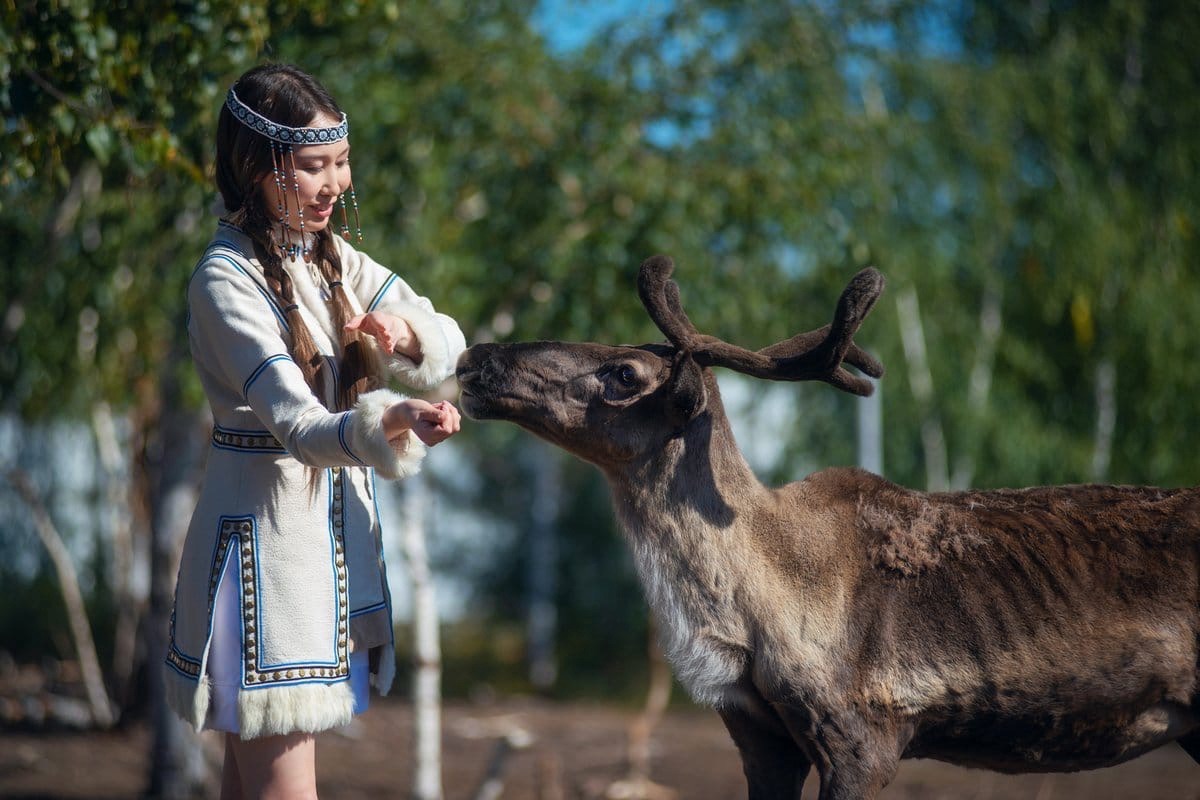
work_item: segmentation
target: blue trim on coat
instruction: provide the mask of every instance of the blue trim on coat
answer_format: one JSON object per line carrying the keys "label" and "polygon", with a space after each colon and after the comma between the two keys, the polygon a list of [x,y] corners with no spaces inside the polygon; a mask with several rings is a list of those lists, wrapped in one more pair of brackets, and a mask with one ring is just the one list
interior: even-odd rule
{"label": "blue trim on coat", "polygon": [[[332,644],[334,660],[336,664],[339,655],[338,642],[338,626],[340,621],[337,564],[337,533],[334,523],[335,519],[334,502],[335,497],[334,476],[334,468],[326,468],[329,493],[328,529],[330,552],[330,563],[333,580],[334,608],[333,619],[334,619]],[[343,535],[345,531],[346,502],[345,495],[345,485],[347,481],[345,470],[341,470],[341,518]],[[348,553],[344,553],[346,557],[347,583],[347,604],[349,604],[349,574]],[[349,656],[347,652],[347,673],[349,670]],[[347,627],[346,635],[349,640],[349,631]]]}
{"label": "blue trim on coat", "polygon": [[382,601],[373,605],[350,613],[348,617],[352,618],[383,609],[388,607],[388,603],[386,601]]}
{"label": "blue trim on coat", "polygon": [[[263,634],[262,615],[261,581],[255,580],[255,619],[260,638],[255,665],[257,672],[277,671],[290,668],[337,667],[339,663],[337,646],[338,626],[336,550],[332,527],[332,504],[333,500],[332,473],[331,469],[325,469],[329,486],[329,504],[331,560],[330,564],[333,583],[334,607],[332,628],[333,632],[333,650],[332,661],[307,660],[300,662],[264,663],[263,658],[263,645],[261,638]],[[337,682],[346,678],[310,678],[270,680],[265,686],[291,685],[302,682],[331,683]],[[259,549],[256,544],[254,551],[255,571],[256,575],[261,574],[259,562]],[[248,689],[263,688],[265,684],[256,684],[244,687]],[[258,535],[256,526],[253,535]]]}
{"label": "blue trim on coat", "polygon": [[[265,683],[260,683],[248,685],[241,687],[243,691],[250,691],[308,684],[330,685],[350,681],[349,669],[345,677],[321,678],[304,678],[290,679],[284,678]],[[308,665],[298,665],[302,667]]]}
{"label": "blue trim on coat", "polygon": [[[182,677],[198,685],[199,681],[199,677],[195,676],[183,671],[167,658],[164,658],[163,663],[177,674]],[[175,652],[183,657],[176,647]]]}
{"label": "blue trim on coat", "polygon": [[[232,452],[266,454],[288,454],[289,452],[270,431],[263,430],[253,431],[224,428],[215,424],[211,440],[212,447]],[[222,435],[243,438],[269,439],[273,444],[239,444],[220,440]]]}
{"label": "blue trim on coat", "polygon": [[[217,583],[212,595],[211,605],[208,616],[208,629],[205,640],[205,653],[209,655],[216,617],[216,603],[221,590],[230,558],[236,556],[240,558],[241,534],[231,534],[226,548],[225,557],[219,568]],[[235,567],[235,585],[237,589],[238,617],[238,624],[241,631],[241,650],[238,655],[240,668],[242,672],[241,685],[245,686],[245,653],[244,618],[240,562]],[[254,516],[244,517],[221,517],[218,521],[218,532],[225,519],[249,520],[253,530],[257,529]],[[208,673],[207,658],[202,673]]]}
{"label": "blue trim on coat", "polygon": [[248,394],[253,383],[260,377],[262,372],[270,365],[275,362],[281,360],[291,360],[291,356],[284,354],[276,354],[269,357],[259,364],[247,379],[243,385],[242,392],[243,399],[249,402]]}
{"label": "blue trim on coat", "polygon": [[[219,515],[217,521],[217,535],[214,541],[212,555],[210,559],[210,582],[216,568],[217,583],[211,594],[208,612],[208,627],[205,639],[204,650],[207,655],[211,644],[216,614],[216,601],[225,577],[225,569],[231,556],[236,554],[240,558],[242,538],[241,533],[231,533],[226,544],[225,558],[218,567],[217,562],[217,551],[221,542],[221,532],[226,522],[249,523],[251,528],[251,539],[256,558],[257,554],[256,534],[257,530],[257,518],[253,515]],[[236,570],[236,576],[238,611],[238,623],[240,635],[241,649],[238,655],[242,688],[246,687],[245,652],[244,589],[240,561]],[[207,667],[201,673],[208,673]]]}
{"label": "blue trim on coat", "polygon": [[[189,663],[194,664],[198,667],[201,665],[201,661],[191,657],[184,653],[177,645],[175,636],[176,614],[176,609],[173,604],[170,618],[168,650],[178,655],[180,659]],[[167,659],[164,660],[174,668],[176,666]],[[194,677],[189,675],[187,677]]]}
{"label": "blue trim on coat", "polygon": [[345,429],[347,424],[351,419],[352,412],[348,411],[343,413],[342,418],[338,426],[338,436],[339,442],[344,452],[359,465],[365,466],[365,462],[360,459],[350,448],[347,442],[345,434]]}
{"label": "blue trim on coat", "polygon": [[[213,252],[221,247],[221,243],[211,244],[194,268],[188,283],[208,261],[217,259],[226,261],[250,280],[252,285],[266,301],[269,307],[286,332],[290,332],[290,327],[277,300],[258,283],[237,258],[224,254]],[[246,258],[240,251],[233,247],[228,247],[235,255],[241,258]]]}
{"label": "blue trim on coat", "polygon": [[368,477],[371,483],[371,493],[372,501],[375,511],[375,524],[379,529],[380,534],[378,538],[379,546],[378,555],[379,575],[384,595],[384,603],[387,609],[389,622],[389,646],[395,651],[395,633],[393,621],[394,615],[385,559],[383,550],[382,521],[379,509],[376,476],[375,468],[369,468],[369,473]]}
{"label": "blue trim on coat", "polygon": [[395,274],[391,274],[387,279],[369,303],[365,311],[368,313],[376,308],[381,302],[385,293],[398,278]]}

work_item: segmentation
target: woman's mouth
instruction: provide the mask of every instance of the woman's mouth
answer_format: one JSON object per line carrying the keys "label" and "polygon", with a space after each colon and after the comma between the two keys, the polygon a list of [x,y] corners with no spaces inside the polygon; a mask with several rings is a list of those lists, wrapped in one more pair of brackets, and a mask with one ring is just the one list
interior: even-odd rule
{"label": "woman's mouth", "polygon": [[334,208],[333,203],[325,206],[312,206],[314,218],[325,220],[329,218],[332,214]]}

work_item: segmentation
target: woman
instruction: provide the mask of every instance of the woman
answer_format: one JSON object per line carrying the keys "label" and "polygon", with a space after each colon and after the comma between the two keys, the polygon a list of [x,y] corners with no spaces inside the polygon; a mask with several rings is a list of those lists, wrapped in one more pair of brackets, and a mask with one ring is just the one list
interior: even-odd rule
{"label": "woman", "polygon": [[465,340],[457,325],[399,278],[350,245],[350,208],[357,228],[357,205],[351,180],[347,116],[312,77],[289,65],[268,65],[247,71],[230,89],[220,115],[217,137],[217,183],[227,212],[188,284],[189,334],[193,358],[213,412],[214,428],[204,483],[183,550],[166,664],[167,695],[176,711],[198,727],[226,732],[222,797],[316,797],[314,733],[343,724],[367,706],[368,681],[385,694],[394,675],[394,646],[375,495],[375,475],[394,480],[415,472],[427,448],[458,432],[460,417],[453,405],[406,398],[383,387],[385,368],[407,385],[431,389],[450,376]]}

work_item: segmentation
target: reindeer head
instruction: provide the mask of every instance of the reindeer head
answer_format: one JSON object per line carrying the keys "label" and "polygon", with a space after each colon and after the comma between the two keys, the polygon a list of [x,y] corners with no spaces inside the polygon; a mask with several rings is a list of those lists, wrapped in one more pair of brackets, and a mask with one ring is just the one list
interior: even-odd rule
{"label": "reindeer head", "polygon": [[707,368],[720,365],[748,375],[774,380],[821,380],[845,391],[864,396],[873,392],[872,382],[846,371],[843,361],[876,378],[884,372],[879,362],[853,343],[852,337],[882,291],[884,280],[878,271],[870,267],[856,274],[841,295],[832,323],[754,352],[699,333],[682,310],[677,286],[670,278],[674,263],[666,256],[654,256],[641,264],[638,283],[639,295],[649,314],[671,343],[636,346],[611,346],[589,343],[543,342],[474,345],[460,357],[457,369],[464,411],[473,418],[508,420],[600,467],[611,467],[660,450],[681,434],[710,407],[710,393],[716,390]]}

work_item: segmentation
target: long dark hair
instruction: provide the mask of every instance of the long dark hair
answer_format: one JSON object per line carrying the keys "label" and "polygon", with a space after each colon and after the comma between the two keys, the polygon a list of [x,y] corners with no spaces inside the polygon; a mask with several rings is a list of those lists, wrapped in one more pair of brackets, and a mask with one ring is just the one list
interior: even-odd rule
{"label": "long dark hair", "polygon": [[[268,284],[286,312],[292,339],[290,354],[319,400],[326,402],[320,371],[321,358],[311,334],[296,305],[293,281],[284,266],[281,245],[272,239],[272,230],[282,223],[271,215],[261,190],[262,181],[272,173],[275,164],[271,141],[242,123],[223,105],[217,128],[216,182],[231,221],[250,236]],[[338,120],[343,113],[329,92],[307,73],[289,64],[267,64],[249,70],[235,82],[238,99],[262,116],[288,127],[306,127],[322,112]],[[351,408],[359,394],[382,385],[382,368],[377,350],[357,331],[346,332],[344,326],[354,313],[341,282],[342,266],[329,224],[316,233],[312,256],[330,289],[333,324],[340,334],[343,353],[337,372],[339,378],[335,394],[337,411]]]}

